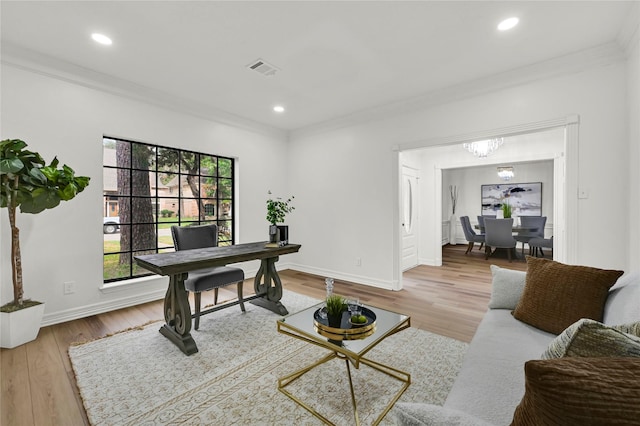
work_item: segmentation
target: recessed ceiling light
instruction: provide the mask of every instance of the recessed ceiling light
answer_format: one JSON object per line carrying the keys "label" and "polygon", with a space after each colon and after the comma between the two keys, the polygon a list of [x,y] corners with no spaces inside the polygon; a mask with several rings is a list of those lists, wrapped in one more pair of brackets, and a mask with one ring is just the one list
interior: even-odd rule
{"label": "recessed ceiling light", "polygon": [[497,27],[498,31],[505,31],[511,29],[517,25],[519,21],[520,20],[516,17],[513,17],[506,19],[499,23]]}
{"label": "recessed ceiling light", "polygon": [[93,33],[91,36],[93,40],[101,44],[106,45],[110,45],[112,44],[112,40],[108,37],[102,34],[97,33]]}
{"label": "recessed ceiling light", "polygon": [[273,107],[273,111],[278,112],[276,113],[281,113],[285,111],[285,108],[283,106],[277,105]]}

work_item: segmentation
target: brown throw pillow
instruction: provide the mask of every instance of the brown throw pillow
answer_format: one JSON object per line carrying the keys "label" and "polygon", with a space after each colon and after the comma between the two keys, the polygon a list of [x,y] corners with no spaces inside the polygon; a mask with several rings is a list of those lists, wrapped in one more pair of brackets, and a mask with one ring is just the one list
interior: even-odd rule
{"label": "brown throw pillow", "polygon": [[580,426],[639,425],[640,419],[640,359],[636,358],[565,358],[546,360],[533,360],[525,363],[525,394],[515,411],[512,426],[534,426],[547,425]]}
{"label": "brown throw pillow", "polygon": [[604,306],[608,295],[609,289],[623,273],[624,271],[606,270],[590,267],[564,264],[550,260],[527,256],[528,267],[524,291],[513,313],[514,317],[519,320],[542,330],[558,334],[581,318],[587,318],[602,322]]}

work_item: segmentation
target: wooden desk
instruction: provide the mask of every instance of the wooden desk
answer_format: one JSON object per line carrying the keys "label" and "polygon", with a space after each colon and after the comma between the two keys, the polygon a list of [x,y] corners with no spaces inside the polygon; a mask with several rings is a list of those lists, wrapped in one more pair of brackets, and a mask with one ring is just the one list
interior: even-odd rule
{"label": "wooden desk", "polygon": [[[254,280],[255,295],[243,299],[282,315],[287,315],[288,311],[280,302],[282,295],[282,284],[275,267],[280,255],[298,252],[302,245],[292,244],[275,248],[265,248],[266,242],[257,242],[221,247],[214,247],[157,254],[143,255],[134,257],[137,264],[154,273],[171,277],[164,302],[165,324],[161,327],[160,332],[188,355],[198,352],[197,346],[190,333],[192,316],[187,293],[184,283],[189,271],[251,260],[261,260],[261,264]],[[205,314],[239,303],[236,301],[201,312]]]}

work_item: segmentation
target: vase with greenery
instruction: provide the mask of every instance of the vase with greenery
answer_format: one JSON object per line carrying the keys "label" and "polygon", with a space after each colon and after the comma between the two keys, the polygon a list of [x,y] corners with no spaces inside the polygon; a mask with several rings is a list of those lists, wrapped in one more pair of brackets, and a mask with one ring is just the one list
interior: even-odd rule
{"label": "vase with greenery", "polygon": [[[284,223],[286,215],[296,209],[292,204],[294,196],[292,196],[285,200],[279,197],[274,198],[270,197],[267,201],[267,213],[266,218],[270,225],[269,232],[270,238],[269,243],[282,243],[286,244],[288,241],[288,227],[276,225],[279,223]],[[268,191],[268,195],[272,195],[271,191]]]}
{"label": "vase with greenery", "polygon": [[502,206],[503,218],[511,218],[512,214],[512,208],[508,201],[506,201],[502,203]]}
{"label": "vase with greenery", "polygon": [[346,300],[340,295],[333,294],[327,297],[325,301],[328,322],[329,326],[337,328],[341,328],[341,322],[343,313],[346,309]]}
{"label": "vase with greenery", "polygon": [[18,227],[16,225],[16,215],[18,207],[21,213],[35,214],[57,207],[61,201],[71,200],[88,186],[90,178],[83,176],[75,176],[75,171],[66,165],[58,169],[59,161],[56,157],[47,165],[41,154],[26,149],[27,143],[19,139],[8,139],[0,142],[0,207],[7,208],[8,212],[11,235],[11,256],[13,295],[13,301],[0,307],[0,312],[6,313],[18,311],[41,303],[24,299],[22,264]]}

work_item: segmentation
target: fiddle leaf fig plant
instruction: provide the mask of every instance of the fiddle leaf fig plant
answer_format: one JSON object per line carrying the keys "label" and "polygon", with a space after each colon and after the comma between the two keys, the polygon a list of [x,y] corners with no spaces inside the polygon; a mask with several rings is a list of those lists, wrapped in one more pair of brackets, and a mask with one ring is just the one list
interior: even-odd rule
{"label": "fiddle leaf fig plant", "polygon": [[16,225],[16,214],[18,207],[21,213],[38,214],[45,210],[57,207],[61,201],[71,200],[88,186],[90,178],[83,176],[75,176],[75,171],[66,165],[58,168],[59,162],[55,156],[48,166],[40,154],[26,149],[27,143],[19,139],[7,139],[0,141],[0,207],[7,208],[11,233],[11,255],[13,294],[13,301],[2,307],[2,311],[11,311],[21,309],[26,305],[23,296],[22,263],[19,239],[19,230]]}

